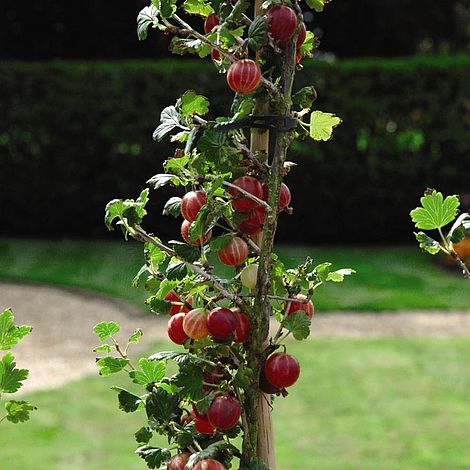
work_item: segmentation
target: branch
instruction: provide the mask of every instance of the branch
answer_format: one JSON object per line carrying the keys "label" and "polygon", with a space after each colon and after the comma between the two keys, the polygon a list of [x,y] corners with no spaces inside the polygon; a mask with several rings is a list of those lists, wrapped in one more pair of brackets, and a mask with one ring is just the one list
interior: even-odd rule
{"label": "branch", "polygon": [[451,257],[452,257],[457,265],[462,269],[462,273],[465,278],[470,279],[470,270],[464,262],[453,249],[450,252]]}
{"label": "branch", "polygon": [[264,207],[268,212],[272,212],[272,209],[270,205],[266,202],[260,199],[247,191],[232,183],[230,183],[225,181],[224,180],[223,185],[237,190],[245,196],[250,199],[256,202],[260,205]]}
{"label": "branch", "polygon": [[238,60],[233,54],[231,54],[217,44],[213,42],[206,37],[195,30],[187,23],[178,16],[179,15],[174,14],[173,17],[183,28],[181,31],[198,39],[202,42],[208,45],[212,48],[217,50],[221,54],[228,58],[232,63]]}
{"label": "branch", "polygon": [[230,292],[218,282],[216,278],[207,272],[199,266],[196,265],[185,260],[176,254],[174,250],[173,250],[145,232],[140,226],[133,227],[130,233],[136,240],[147,242],[152,244],[171,256],[176,257],[185,263],[190,270],[199,275],[211,283],[215,289],[219,291],[224,297],[243,309],[246,307],[241,298],[237,295]]}

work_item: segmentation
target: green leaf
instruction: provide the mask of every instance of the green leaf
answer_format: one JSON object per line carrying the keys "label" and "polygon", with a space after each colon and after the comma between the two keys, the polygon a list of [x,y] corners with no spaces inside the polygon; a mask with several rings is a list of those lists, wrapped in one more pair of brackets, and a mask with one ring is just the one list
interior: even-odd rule
{"label": "green leaf", "polygon": [[171,246],[177,255],[181,258],[188,262],[192,263],[198,260],[201,255],[200,251],[197,247],[189,245],[185,243],[177,241],[172,241]]}
{"label": "green leaf", "polygon": [[100,340],[103,341],[107,340],[110,336],[114,335],[120,331],[120,325],[113,321],[108,322],[101,322],[96,325],[92,330],[98,335]]}
{"label": "green leaf", "polygon": [[146,397],[146,408],[147,416],[156,420],[160,424],[166,424],[173,420],[178,420],[183,412],[179,407],[180,398],[178,394],[170,394],[165,390],[161,388],[154,388],[150,394]]}
{"label": "green leaf", "polygon": [[313,32],[309,31],[306,32],[306,37],[303,43],[298,51],[299,51],[303,59],[304,58],[309,58],[313,57],[314,50],[318,47],[320,43],[316,37]]}
{"label": "green leaf", "polygon": [[293,95],[292,99],[293,105],[298,107],[302,109],[310,109],[313,103],[317,98],[317,92],[313,86],[308,86],[301,89]]}
{"label": "green leaf", "polygon": [[440,243],[435,240],[423,232],[414,233],[421,249],[433,255],[438,254],[441,250]]}
{"label": "green leaf", "polygon": [[209,55],[211,51],[211,47],[197,39],[193,39],[181,38],[174,36],[170,44],[170,49],[172,53],[183,55],[187,53],[197,54],[201,59]]}
{"label": "green leaf", "polygon": [[196,114],[202,116],[208,113],[209,109],[209,102],[207,98],[203,96],[197,94],[192,90],[187,90],[181,98],[181,111],[183,116],[192,116]]}
{"label": "green leaf", "polygon": [[[144,256],[147,264],[153,272],[157,272],[160,265],[167,259],[167,254],[153,243],[145,243],[144,248]],[[156,239],[159,241],[161,240]]]}
{"label": "green leaf", "polygon": [[270,470],[270,468],[266,466],[266,464],[260,459],[262,458],[257,457],[246,467],[240,467],[240,469],[238,470]]}
{"label": "green leaf", "polygon": [[268,26],[267,17],[264,15],[258,15],[253,21],[249,27],[248,32],[248,36],[246,42],[249,48],[250,48],[254,51],[258,51],[260,49],[266,44],[268,39],[267,34]]}
{"label": "green leaf", "polygon": [[317,277],[320,281],[325,282],[327,281],[328,276],[330,272],[330,268],[332,265],[332,263],[326,262],[315,267],[313,272]]}
{"label": "green leaf", "polygon": [[96,364],[100,369],[99,373],[103,376],[107,376],[121,371],[129,364],[129,360],[122,358],[115,358],[108,356],[97,360]]}
{"label": "green leaf", "polygon": [[152,3],[157,6],[162,17],[163,18],[171,18],[176,11],[177,7],[176,6],[176,0],[152,0]]}
{"label": "green leaf", "polygon": [[143,333],[141,329],[139,328],[137,328],[134,332],[129,338],[128,340],[128,344],[137,344],[142,336],[143,336]]}
{"label": "green leaf", "polygon": [[242,363],[240,363],[240,364],[235,375],[234,380],[235,385],[236,385],[241,388],[244,389],[248,388],[252,382],[253,378],[253,372],[251,368],[249,368]]}
{"label": "green leaf", "polygon": [[171,262],[170,262],[166,270],[166,274],[168,279],[171,280],[182,280],[187,274],[187,268],[185,262],[181,261],[173,261]]}
{"label": "green leaf", "polygon": [[0,315],[0,350],[6,350],[10,349],[26,336],[32,331],[32,327],[23,325],[24,326],[14,326],[14,317],[13,313],[11,309],[5,309]]}
{"label": "green leaf", "polygon": [[343,121],[341,119],[333,114],[329,113],[325,113],[320,111],[312,111],[310,119],[310,137],[317,141],[326,141],[331,139],[334,127],[340,124]]}
{"label": "green leaf", "polygon": [[307,5],[311,8],[317,12],[322,12],[324,7],[330,0],[306,0]]}
{"label": "green leaf", "polygon": [[112,352],[114,349],[111,345],[107,344],[103,344],[93,349],[93,352]]}
{"label": "green leaf", "polygon": [[456,218],[460,202],[457,195],[447,196],[444,200],[442,193],[433,190],[429,193],[427,193],[420,199],[422,206],[412,210],[410,214],[413,221],[418,229],[427,230],[431,230],[441,228],[448,224]]}
{"label": "green leaf", "polygon": [[171,174],[157,174],[150,178],[146,183],[150,185],[156,190],[172,182],[174,182],[178,180],[178,179],[175,175]]}
{"label": "green leaf", "polygon": [[170,313],[171,307],[171,303],[162,299],[161,299],[156,295],[153,296],[148,298],[145,302],[150,308],[152,312],[157,314],[158,315],[162,314],[167,315]]}
{"label": "green leaf", "polygon": [[149,427],[141,427],[135,434],[135,438],[138,444],[148,444],[153,435],[153,434]]}
{"label": "green leaf", "polygon": [[176,218],[180,216],[181,203],[182,199],[179,197],[171,197],[166,203],[163,210],[163,215],[171,215]]}
{"label": "green leaf", "polygon": [[209,244],[211,251],[216,252],[224,248],[233,238],[233,234],[225,234],[210,240]]}
{"label": "green leaf", "polygon": [[147,38],[148,27],[155,27],[158,23],[158,11],[153,4],[149,6],[145,7],[138,13],[137,19],[137,33],[139,40],[143,40]]}
{"label": "green leaf", "polygon": [[183,4],[183,9],[189,14],[196,14],[201,16],[206,17],[213,11],[212,7],[205,2],[200,0],[186,0]]}
{"label": "green leaf", "polygon": [[183,370],[180,366],[180,372],[175,377],[174,383],[181,388],[181,395],[192,401],[197,401],[203,398],[205,394],[203,390],[203,377],[202,373],[199,369],[192,367],[189,371]]}
{"label": "green leaf", "polygon": [[329,272],[326,278],[326,281],[338,282],[342,282],[344,279],[344,277],[355,273],[355,270],[348,268],[344,268],[331,272]]}
{"label": "green leaf", "polygon": [[187,361],[189,354],[185,352],[171,351],[161,351],[159,352],[154,354],[149,357],[149,360],[156,360],[158,361],[163,360],[167,361],[169,360],[173,360],[178,363],[182,363],[186,361]]}
{"label": "green leaf", "polygon": [[291,332],[293,336],[296,340],[304,340],[309,336],[310,332],[310,326],[311,322],[309,317],[307,313],[301,310],[299,310],[293,314],[289,315],[282,321],[281,326]]}
{"label": "green leaf", "polygon": [[11,353],[7,353],[1,358],[0,363],[0,393],[14,393],[22,387],[22,382],[28,377],[29,371],[25,369],[17,369],[14,361],[14,357]]}
{"label": "green leaf", "polygon": [[[188,163],[190,159],[190,155],[184,155],[181,157],[176,157],[166,160],[164,164],[165,171],[170,172],[178,172],[185,168]],[[189,136],[189,132],[185,135]],[[173,137],[172,140],[173,142]],[[179,139],[174,139],[177,140]]]}
{"label": "green leaf", "polygon": [[25,401],[21,401],[11,400],[6,402],[5,403],[5,408],[7,412],[6,419],[11,422],[16,424],[22,422],[28,421],[30,418],[30,412],[35,410],[38,408]]}
{"label": "green leaf", "polygon": [[470,213],[462,213],[457,219],[454,223],[447,236],[447,237],[452,243],[456,244],[463,240],[465,236],[470,235]]}
{"label": "green leaf", "polygon": [[149,469],[156,469],[160,467],[165,463],[171,458],[171,453],[168,449],[164,448],[159,448],[151,447],[146,445],[138,448],[135,452],[143,459],[144,459]]}
{"label": "green leaf", "polygon": [[160,120],[160,124],[155,130],[153,134],[153,139],[160,141],[164,136],[170,132],[176,127],[180,127],[180,114],[174,105],[172,105],[163,109],[161,113]]}
{"label": "green leaf", "polygon": [[193,453],[188,460],[185,468],[192,469],[195,464],[201,460],[212,458],[217,458],[218,454],[222,452],[227,449],[231,448],[232,446],[223,440],[220,440],[209,445],[203,450],[199,452]]}
{"label": "green leaf", "polygon": [[105,225],[109,230],[113,230],[112,224],[116,218],[121,218],[124,207],[124,201],[120,199],[114,199],[107,204],[105,210]]}
{"label": "green leaf", "polygon": [[215,393],[211,392],[209,392],[201,399],[196,402],[196,408],[200,414],[206,414],[208,411],[215,397]]}
{"label": "green leaf", "polygon": [[142,398],[126,390],[119,387],[112,387],[112,389],[118,392],[119,408],[123,411],[127,413],[136,412],[139,408],[143,408],[144,404]]}
{"label": "green leaf", "polygon": [[150,361],[144,357],[139,360],[139,365],[141,370],[130,371],[129,375],[132,379],[134,383],[145,386],[145,387],[153,383],[161,381],[165,375],[166,370],[166,366],[164,361]]}
{"label": "green leaf", "polygon": [[206,129],[201,137],[198,142],[198,149],[205,155],[207,155],[214,159],[223,158],[226,154],[225,144],[227,138],[225,132],[219,132],[215,130],[211,129]]}

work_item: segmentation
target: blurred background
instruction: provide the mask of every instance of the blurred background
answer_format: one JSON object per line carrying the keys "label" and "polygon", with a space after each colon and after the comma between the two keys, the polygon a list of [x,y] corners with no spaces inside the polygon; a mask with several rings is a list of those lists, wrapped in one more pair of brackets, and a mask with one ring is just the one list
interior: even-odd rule
{"label": "blurred background", "polygon": [[[287,400],[276,400],[276,431],[280,470],[341,469],[470,469],[470,453],[465,437],[470,433],[470,339],[470,288],[449,263],[418,252],[409,215],[427,186],[461,196],[464,210],[470,207],[470,0],[427,3],[422,0],[336,0],[320,14],[304,11],[305,23],[321,41],[316,59],[304,61],[304,70],[297,75],[296,88],[314,83],[319,95],[315,107],[344,119],[328,143],[295,142],[288,157],[299,165],[285,179],[293,194],[293,215],[280,218],[278,255],[293,266],[311,254],[318,262],[332,261],[335,267],[354,267],[358,273],[342,285],[325,288],[316,299],[318,329],[313,328],[314,341],[290,346],[306,366],[302,382]],[[210,98],[212,117],[226,114],[232,98],[223,75],[217,75],[209,59],[200,60],[168,54],[169,38],[152,31],[147,41],[137,41],[135,18],[148,0],[84,0],[76,4],[54,0],[1,1],[0,6],[0,276],[0,307],[13,306],[19,322],[33,324],[36,330],[17,355],[24,368],[30,364],[32,385],[24,393],[40,408],[29,424],[0,429],[0,454],[9,469],[129,469],[143,466],[133,454],[132,434],[143,422],[118,411],[110,381],[93,377],[92,324],[115,315],[134,327],[156,319],[145,317],[144,293],[129,286],[143,261],[141,245],[122,241],[120,233],[108,232],[103,223],[104,205],[113,198],[136,197],[149,177],[159,172],[163,161],[174,153],[175,146],[167,142],[155,143],[151,138],[162,110],[189,88]],[[179,192],[167,187],[151,194],[151,213],[145,225],[164,239],[177,238],[180,222],[160,215],[165,200]],[[143,348],[166,348],[164,326],[158,323]],[[461,245],[462,256],[470,258],[469,241]],[[288,431],[301,427],[302,437]],[[202,20],[190,20],[201,28]]]}

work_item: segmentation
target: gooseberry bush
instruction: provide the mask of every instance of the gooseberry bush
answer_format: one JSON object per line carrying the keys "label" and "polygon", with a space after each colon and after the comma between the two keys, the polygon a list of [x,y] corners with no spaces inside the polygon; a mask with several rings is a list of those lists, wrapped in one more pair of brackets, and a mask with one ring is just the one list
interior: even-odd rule
{"label": "gooseberry bush", "polygon": [[[138,328],[124,347],[118,343],[119,324],[103,321],[94,328],[102,343],[95,350],[107,354],[96,361],[102,375],[125,371],[133,383],[144,388],[140,395],[117,387],[120,408],[126,412],[145,412],[145,423],[135,434],[138,455],[144,459],[148,467],[173,470],[240,468],[246,470],[275,468],[271,423],[272,395],[286,396],[300,376],[300,363],[289,353],[285,339],[291,336],[298,341],[308,338],[314,311],[312,298],[320,286],[328,282],[341,282],[351,269],[332,270],[331,263],[315,264],[310,257],[295,268],[287,268],[272,250],[278,219],[292,213],[290,189],[282,180],[297,164],[286,160],[287,149],[294,139],[329,140],[341,118],[312,108],[316,95],[313,85],[292,93],[295,73],[302,70],[301,60],[311,58],[318,41],[305,27],[298,1],[264,1],[186,0],[180,7],[175,0],[154,0],[137,15],[138,38],[145,39],[150,27],[172,36],[170,50],[177,54],[191,53],[212,61],[217,71],[226,76],[227,85],[236,93],[228,116],[211,116],[209,99],[193,90],[186,91],[173,105],[164,109],[153,139],[169,138],[179,147],[164,163],[164,172],[151,177],[137,199],[115,199],[106,206],[105,222],[110,230],[117,224],[125,236],[143,242],[145,263],[132,281],[135,286],[143,284],[148,294],[147,305],[154,314],[168,317],[167,335],[179,349],[158,352],[133,364],[128,355],[128,347],[139,341],[142,332]],[[181,239],[165,242],[143,228],[151,190],[170,185],[179,193],[165,202],[163,215],[182,218]],[[199,30],[181,18],[180,11],[205,18]],[[152,443],[155,434],[165,435],[169,445],[163,448]],[[307,0],[307,4],[319,13],[326,0]],[[176,374],[167,373],[169,362],[176,363]]]}
{"label": "gooseberry bush", "polygon": [[[418,207],[411,211],[410,215],[417,229],[421,229],[419,232],[415,232],[415,236],[422,250],[432,255],[436,255],[442,253],[450,257],[461,270],[463,276],[470,280],[470,271],[469,267],[465,262],[465,258],[470,259],[470,252],[459,248],[470,236],[470,214],[464,212],[459,214],[460,200],[457,195],[451,195],[444,198],[443,194],[433,189],[427,189],[421,199],[421,207]],[[422,230],[437,232],[437,240],[424,232]],[[447,232],[448,233],[444,233],[444,228],[452,224]]]}
{"label": "gooseberry bush", "polygon": [[[0,358],[0,400],[3,398],[2,395],[15,393],[23,386],[23,382],[27,379],[29,372],[27,369],[20,369],[16,367],[15,358],[11,352],[8,352]],[[6,309],[0,315],[0,351],[10,350],[32,331],[31,327],[26,325],[18,326],[14,324],[14,317],[11,309]],[[33,405],[25,401],[19,400],[8,400],[4,402],[5,415],[0,414],[0,424],[5,420],[15,424],[27,421],[30,417],[30,412],[36,409]]]}

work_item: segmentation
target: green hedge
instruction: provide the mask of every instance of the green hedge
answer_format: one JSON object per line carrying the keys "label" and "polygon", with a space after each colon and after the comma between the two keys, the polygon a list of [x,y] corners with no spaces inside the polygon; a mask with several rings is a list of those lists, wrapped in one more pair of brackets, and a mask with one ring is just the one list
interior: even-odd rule
{"label": "green hedge", "polygon": [[[213,116],[223,115],[232,100],[223,76],[216,76],[210,63],[201,61],[169,60],[157,62],[76,63],[72,62],[29,63],[5,62],[0,65],[0,236],[107,236],[102,221],[104,203],[115,197],[133,197],[145,184],[147,178],[160,171],[163,160],[174,153],[173,144],[152,142],[151,136],[162,108],[174,102],[176,97],[189,87],[211,98]],[[315,83],[319,94],[318,109],[339,114],[345,122],[335,131],[334,141],[324,143],[297,142],[288,158],[300,164],[286,179],[293,192],[294,215],[282,217],[279,239],[295,242],[412,242],[412,229],[408,215],[426,186],[436,187],[446,192],[470,192],[470,56],[383,60],[340,61],[332,64],[310,62],[298,76],[297,87]],[[153,194],[156,214],[146,223],[165,237],[174,237],[177,227],[174,221],[159,215],[161,206],[171,190],[167,189]]]}

